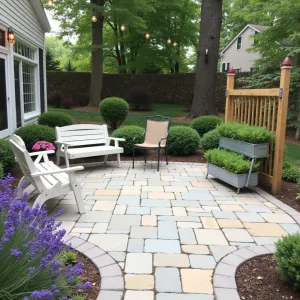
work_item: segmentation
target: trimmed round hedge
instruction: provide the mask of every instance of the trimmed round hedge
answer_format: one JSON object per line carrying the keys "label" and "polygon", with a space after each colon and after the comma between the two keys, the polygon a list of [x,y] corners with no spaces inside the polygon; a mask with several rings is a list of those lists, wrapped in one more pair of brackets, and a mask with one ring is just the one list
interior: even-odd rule
{"label": "trimmed round hedge", "polygon": [[204,134],[200,141],[200,145],[203,150],[206,151],[212,149],[218,148],[219,146],[219,141],[220,135],[218,130],[216,129],[214,129]]}
{"label": "trimmed round hedge", "polygon": [[186,126],[174,126],[169,129],[168,147],[168,153],[175,155],[180,156],[180,155],[185,156],[193,154],[199,149],[200,139],[200,137],[196,130]]}
{"label": "trimmed round hedge", "polygon": [[15,162],[15,158],[9,142],[8,140],[1,139],[0,142],[0,162],[4,172],[8,171],[8,169],[14,166]]}
{"label": "trimmed round hedge", "polygon": [[224,122],[223,119],[217,116],[202,116],[197,118],[192,122],[191,127],[197,131],[200,136],[202,136],[206,133],[214,129],[220,124]]}
{"label": "trimmed round hedge", "polygon": [[16,130],[15,134],[21,137],[25,143],[26,147],[29,152],[32,152],[32,148],[34,144],[38,141],[45,141],[49,142],[54,143],[55,139],[55,135],[54,128],[49,127],[44,125],[33,124],[29,124]]}
{"label": "trimmed round hedge", "polygon": [[[137,126],[131,125],[133,126],[128,126],[120,128],[114,131],[112,136],[118,138],[123,138],[127,141],[123,142],[120,142],[120,144],[124,149],[124,155],[128,155],[132,154],[133,146],[133,144],[136,144],[143,143],[144,139],[144,128]],[[133,140],[134,136],[135,138],[134,142]]]}
{"label": "trimmed round hedge", "polygon": [[115,97],[110,97],[101,101],[99,106],[100,110],[100,113],[107,125],[108,125],[114,130],[121,126],[121,125],[125,120],[128,114],[129,110],[129,106],[127,102],[124,99]]}
{"label": "trimmed round hedge", "polygon": [[61,127],[71,125],[73,124],[73,117],[65,113],[59,112],[48,112],[46,113],[41,114],[38,120],[38,124],[43,125],[45,125],[51,127],[57,127],[55,126]]}

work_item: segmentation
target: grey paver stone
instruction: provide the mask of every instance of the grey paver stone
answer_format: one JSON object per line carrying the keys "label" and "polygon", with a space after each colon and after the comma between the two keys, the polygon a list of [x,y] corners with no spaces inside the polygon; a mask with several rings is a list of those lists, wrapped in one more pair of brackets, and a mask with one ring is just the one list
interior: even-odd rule
{"label": "grey paver stone", "polygon": [[142,199],[141,206],[146,207],[163,207],[167,208],[171,207],[171,205],[170,200],[154,200]]}
{"label": "grey paver stone", "polygon": [[94,247],[95,247],[95,245],[91,243],[87,242],[84,243],[78,247],[77,248],[78,251],[83,252],[84,252]]}
{"label": "grey paver stone", "polygon": [[215,290],[216,300],[240,300],[240,298],[238,294],[236,289],[231,289],[219,288],[215,288]]}
{"label": "grey paver stone", "polygon": [[109,222],[112,215],[112,213],[111,212],[99,211],[88,211],[84,214],[82,214],[79,220],[79,222]]}
{"label": "grey paver stone", "polygon": [[221,262],[217,265],[216,271],[215,269],[215,274],[227,276],[232,277],[236,276],[235,275],[236,269],[237,268],[231,265],[225,264]]}
{"label": "grey paver stone", "polygon": [[95,258],[104,254],[105,252],[101,249],[98,247],[96,246],[83,252],[85,255],[91,259]]}
{"label": "grey paver stone", "polygon": [[129,252],[133,252],[137,253],[145,251],[144,250],[144,240],[142,239],[129,239],[127,251]]}
{"label": "grey paver stone", "polygon": [[234,254],[241,257],[245,259],[249,259],[257,255],[257,254],[253,252],[246,248],[241,248],[243,249],[240,249],[236,251],[235,252]]}
{"label": "grey paver stone", "polygon": [[214,300],[214,299],[213,295],[203,294],[184,294],[166,293],[158,293],[156,296],[156,300]]}
{"label": "grey paver stone", "polygon": [[131,226],[139,226],[141,223],[141,216],[133,215],[113,215],[110,222],[108,229],[111,230],[129,230]]}
{"label": "grey paver stone", "polygon": [[125,294],[125,296],[124,300],[142,300],[140,299],[147,300],[153,300],[154,298],[154,292],[152,291],[141,291],[127,290]]}
{"label": "grey paver stone", "polygon": [[181,253],[180,245],[178,240],[166,240],[158,239],[160,240],[151,239],[147,239],[145,242],[145,252],[156,253]]}
{"label": "grey paver stone", "polygon": [[88,240],[89,236],[89,234],[83,233],[81,233],[79,237],[84,240]]}
{"label": "grey paver stone", "polygon": [[270,250],[263,246],[253,246],[249,249],[253,252],[260,255],[264,254],[268,254],[272,252]]}
{"label": "grey paver stone", "polygon": [[230,277],[221,275],[215,275],[213,279],[214,287],[227,288],[236,289],[237,287],[236,282],[234,277]]}
{"label": "grey paver stone", "polygon": [[68,244],[72,244],[71,245],[72,248],[76,248],[85,243],[85,241],[79,238],[75,237],[74,237],[68,241]]}
{"label": "grey paver stone", "polygon": [[264,245],[264,247],[270,251],[272,253],[274,253],[276,249],[275,245]]}
{"label": "grey paver stone", "polygon": [[123,296],[123,292],[115,291],[113,291],[101,290],[97,298],[97,300],[121,300]]}
{"label": "grey paver stone", "polygon": [[148,207],[128,207],[126,211],[126,214],[131,215],[149,215],[150,213],[150,208]]}
{"label": "grey paver stone", "polygon": [[171,200],[172,206],[177,207],[196,207],[200,208],[200,204],[196,201],[190,201],[184,200],[186,201],[180,200]]}
{"label": "grey paver stone", "polygon": [[128,235],[122,234],[91,234],[89,240],[91,242],[95,244],[105,251],[126,251],[128,240]]}
{"label": "grey paver stone", "polygon": [[166,216],[172,216],[173,214],[173,213],[171,208],[159,207],[160,208],[156,207],[151,207],[151,215]]}
{"label": "grey paver stone", "polygon": [[271,209],[265,206],[261,205],[244,205],[243,208],[248,212],[256,212],[254,213],[266,212],[270,213],[272,212]]}
{"label": "grey paver stone", "polygon": [[140,202],[140,197],[138,196],[120,196],[117,203],[120,204],[124,204],[130,206],[139,206]]}
{"label": "grey paver stone", "polygon": [[152,272],[152,254],[148,253],[128,253],[126,258],[125,271],[126,273],[137,274],[151,274]]}
{"label": "grey paver stone", "polygon": [[197,243],[194,232],[192,228],[178,228],[178,231],[180,238],[181,245],[182,244],[196,245]]}
{"label": "grey paver stone", "polygon": [[91,228],[93,227],[95,223],[82,223],[78,222],[77,224],[76,222],[74,227],[77,228],[77,227],[82,228]]}
{"label": "grey paver stone", "polygon": [[185,200],[196,201],[203,200],[210,201],[214,201],[214,199],[210,192],[208,191],[199,191],[195,192],[183,192],[182,195],[182,199]]}
{"label": "grey paver stone", "polygon": [[101,282],[101,289],[106,290],[123,290],[124,288],[124,281],[122,276],[119,276],[115,277],[107,277],[102,279]]}
{"label": "grey paver stone", "polygon": [[122,273],[119,266],[116,264],[111,264],[113,265],[106,266],[99,269],[100,271],[101,278],[108,277],[122,276]]}
{"label": "grey paver stone", "polygon": [[125,252],[109,252],[108,254],[115,260],[118,262],[124,262],[125,260],[126,255]]}
{"label": "grey paver stone", "polygon": [[257,223],[261,222],[265,222],[265,220],[257,213],[238,212],[236,212],[237,217],[243,222],[249,222],[249,223],[253,222]]}
{"label": "grey paver stone", "polygon": [[195,255],[191,254],[193,255],[189,255],[189,257],[191,265],[192,268],[207,269],[214,269],[216,265],[216,263],[212,255]]}
{"label": "grey paver stone", "polygon": [[155,282],[156,290],[159,292],[175,292],[179,293],[182,292],[181,285],[181,283],[179,271],[177,268],[156,268],[155,275]]}
{"label": "grey paver stone", "polygon": [[222,259],[222,263],[224,263],[237,267],[242,263],[246,260],[245,259],[241,257],[236,255],[233,253],[232,253],[228,255]]}
{"label": "grey paver stone", "polygon": [[290,234],[294,234],[298,232],[300,232],[300,228],[299,225],[295,224],[280,224],[280,225],[284,230]]}
{"label": "grey paver stone", "polygon": [[200,222],[200,218],[199,217],[191,216],[158,216],[158,220],[161,221],[169,221],[186,222]]}
{"label": "grey paver stone", "polygon": [[254,237],[255,242],[259,245],[271,245],[278,241],[279,239],[280,238],[272,237]]}
{"label": "grey paver stone", "polygon": [[130,238],[142,239],[145,238],[151,238],[156,239],[157,237],[157,229],[156,227],[138,226],[134,226],[136,227],[131,227]]}
{"label": "grey paver stone", "polygon": [[94,262],[97,266],[99,268],[114,264],[115,262],[116,261],[109,256],[110,255],[105,254],[101,256],[96,258],[93,260]]}
{"label": "grey paver stone", "polygon": [[236,213],[224,211],[214,211],[212,212],[215,218],[218,219],[237,219],[236,215],[234,214]]}
{"label": "grey paver stone", "polygon": [[158,238],[161,239],[178,239],[178,233],[176,223],[175,221],[159,221],[158,224]]}

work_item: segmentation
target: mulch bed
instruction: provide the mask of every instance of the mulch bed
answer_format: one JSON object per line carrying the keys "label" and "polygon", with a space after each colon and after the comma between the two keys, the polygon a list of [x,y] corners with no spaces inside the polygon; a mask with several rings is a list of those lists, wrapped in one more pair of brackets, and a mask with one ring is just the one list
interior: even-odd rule
{"label": "mulch bed", "polygon": [[91,260],[82,254],[77,252],[77,261],[83,263],[83,265],[84,273],[80,276],[83,283],[85,282],[89,282],[93,283],[93,287],[89,289],[84,290],[77,293],[78,294],[86,297],[85,300],[96,300],[100,290],[100,286],[101,280],[98,270]]}
{"label": "mulch bed", "polygon": [[277,272],[276,267],[276,263],[272,255],[264,255],[249,260],[238,268],[236,275],[237,286],[240,297],[244,300],[276,300],[291,299],[295,300],[300,299],[300,293],[293,290],[286,282],[282,280],[281,275]]}

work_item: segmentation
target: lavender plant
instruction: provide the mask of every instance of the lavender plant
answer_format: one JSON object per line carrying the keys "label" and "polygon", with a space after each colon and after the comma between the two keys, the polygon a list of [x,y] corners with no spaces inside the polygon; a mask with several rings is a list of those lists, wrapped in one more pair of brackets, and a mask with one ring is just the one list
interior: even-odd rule
{"label": "lavender plant", "polygon": [[78,289],[82,289],[91,287],[92,283],[82,283],[78,280],[79,276],[83,273],[82,264],[70,265],[65,266],[59,258],[64,246],[62,240],[66,230],[57,230],[61,223],[56,223],[54,218],[48,218],[46,208],[35,207],[31,209],[27,207],[27,200],[25,194],[21,199],[16,200],[17,189],[12,188],[13,178],[9,175],[0,182],[0,284],[0,299],[6,300],[48,300],[52,299],[69,300],[71,295]]}

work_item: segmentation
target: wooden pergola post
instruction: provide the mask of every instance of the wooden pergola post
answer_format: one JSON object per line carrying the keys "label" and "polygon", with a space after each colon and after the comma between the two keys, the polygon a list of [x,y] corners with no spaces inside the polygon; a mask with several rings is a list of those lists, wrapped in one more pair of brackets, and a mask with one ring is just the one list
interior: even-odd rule
{"label": "wooden pergola post", "polygon": [[277,194],[280,192],[282,179],[282,172],[284,156],[285,141],[288,107],[290,84],[292,65],[290,59],[287,57],[283,62],[281,68],[280,91],[280,98],[278,102],[278,112],[276,132],[276,137],[274,159],[274,166],[272,188],[272,193]]}
{"label": "wooden pergola post", "polygon": [[229,93],[227,92],[230,90],[234,89],[235,75],[235,73],[233,67],[230,67],[227,74],[227,78],[226,97],[226,102],[225,117],[225,121],[226,123],[232,121],[231,119],[232,117],[232,105]]}

